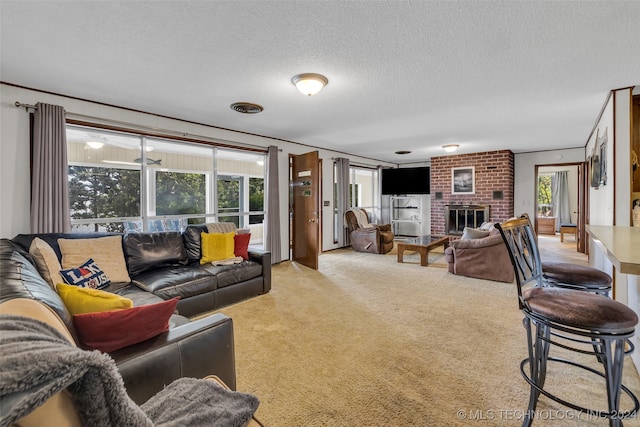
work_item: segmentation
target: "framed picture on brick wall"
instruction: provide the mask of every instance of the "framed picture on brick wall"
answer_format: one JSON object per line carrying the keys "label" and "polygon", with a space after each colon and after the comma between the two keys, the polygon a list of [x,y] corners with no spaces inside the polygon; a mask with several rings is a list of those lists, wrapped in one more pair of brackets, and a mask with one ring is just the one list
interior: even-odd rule
{"label": "framed picture on brick wall", "polygon": [[452,168],[451,172],[452,186],[452,194],[475,194],[475,169],[473,165],[468,167],[462,167]]}

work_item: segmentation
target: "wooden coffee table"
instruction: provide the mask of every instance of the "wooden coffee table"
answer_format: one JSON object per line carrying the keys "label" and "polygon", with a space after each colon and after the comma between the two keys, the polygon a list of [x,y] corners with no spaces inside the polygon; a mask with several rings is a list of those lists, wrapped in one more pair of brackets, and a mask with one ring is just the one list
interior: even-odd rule
{"label": "wooden coffee table", "polygon": [[428,266],[428,253],[433,249],[440,246],[448,247],[449,241],[449,236],[431,235],[426,235],[413,238],[411,238],[401,242],[398,242],[397,249],[397,262],[403,263],[403,255],[405,250],[415,251],[420,254],[420,266]]}

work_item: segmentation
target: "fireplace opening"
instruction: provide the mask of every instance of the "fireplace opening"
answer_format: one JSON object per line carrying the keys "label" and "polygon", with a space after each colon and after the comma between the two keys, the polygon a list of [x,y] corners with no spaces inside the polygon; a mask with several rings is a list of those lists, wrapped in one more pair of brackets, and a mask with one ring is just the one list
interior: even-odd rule
{"label": "fireplace opening", "polygon": [[490,205],[445,205],[445,233],[448,235],[462,235],[465,227],[479,228],[483,222],[489,221],[489,213]]}

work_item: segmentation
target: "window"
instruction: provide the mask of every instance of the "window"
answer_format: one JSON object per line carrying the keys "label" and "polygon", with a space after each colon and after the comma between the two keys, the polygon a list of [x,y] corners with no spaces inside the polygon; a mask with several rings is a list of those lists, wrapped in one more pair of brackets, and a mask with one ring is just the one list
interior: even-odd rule
{"label": "window", "polygon": [[154,231],[181,231],[189,224],[223,221],[232,221],[239,227],[250,227],[252,235],[251,244],[262,244],[264,209],[265,154],[229,149],[153,137],[68,125],[67,130],[67,143],[69,167],[69,181],[72,227],[74,231],[106,231],[129,232]]}
{"label": "window", "polygon": [[[249,208],[250,212],[264,212],[264,178],[253,178],[249,177]],[[263,223],[264,219],[264,213],[260,214],[249,215],[249,224],[259,224]]]}
{"label": "window", "polygon": [[553,210],[552,187],[552,175],[538,175],[537,200],[537,217],[554,217]]}
{"label": "window", "polygon": [[77,220],[87,220],[76,222],[84,225],[83,229],[90,231],[98,231],[102,227],[111,232],[123,232],[123,223],[101,223],[95,219],[101,219],[117,217],[140,217],[140,172],[136,169],[112,168],[92,166],[69,165],[69,189],[71,204],[71,218]]}
{"label": "window", "polygon": [[378,178],[378,171],[375,169],[369,169],[358,167],[350,167],[351,174],[350,187],[351,193],[350,198],[351,206],[365,209],[369,213],[372,223],[379,222],[380,218]]}
{"label": "window", "polygon": [[218,210],[221,221],[225,221],[234,222],[237,227],[240,227],[240,216],[242,200],[243,179],[239,177],[231,177],[219,175],[217,180]]}
{"label": "window", "polygon": [[170,172],[158,171],[155,176],[156,192],[155,190],[156,215],[206,214],[206,174],[200,173]]}
{"label": "window", "polygon": [[[350,207],[357,207],[364,208],[369,214],[372,223],[380,222],[380,214],[379,199],[380,201],[379,187],[378,170],[365,168],[361,167],[351,166],[350,169],[349,199]],[[334,222],[333,229],[334,243],[339,242],[338,237],[342,230],[338,230],[338,215],[337,186],[337,162],[334,162],[333,173],[334,205]]]}

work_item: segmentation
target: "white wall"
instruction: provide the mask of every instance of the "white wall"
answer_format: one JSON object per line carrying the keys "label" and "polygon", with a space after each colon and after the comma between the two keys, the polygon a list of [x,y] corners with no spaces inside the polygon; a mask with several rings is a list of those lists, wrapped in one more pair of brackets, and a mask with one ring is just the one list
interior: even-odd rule
{"label": "white wall", "polygon": [[606,159],[607,163],[607,184],[598,188],[589,188],[590,225],[610,225],[627,226],[631,225],[631,210],[632,206],[630,149],[631,145],[631,89],[614,90],[608,99],[601,115],[595,126],[586,146],[586,156],[594,154],[594,148],[599,151],[599,147],[596,146],[598,135],[602,138],[606,131],[607,139]]}
{"label": "white wall", "polygon": [[514,154],[514,169],[515,173],[514,182],[514,215],[518,215],[526,213],[532,218],[535,218],[536,178],[536,166],[566,163],[579,163],[585,161],[584,148],[568,149]]}
{"label": "white wall", "polygon": [[595,146],[599,135],[601,139],[607,134],[607,184],[596,188],[589,186],[588,190],[589,194],[589,223],[595,225],[614,225],[614,177],[612,173],[613,169],[614,137],[613,133],[614,131],[614,98],[612,95],[607,101],[599,120],[597,121],[586,145],[586,154],[587,159],[593,156],[599,148]]}
{"label": "white wall", "polygon": [[[31,105],[41,102],[64,106],[68,114],[79,114],[101,118],[110,121],[119,121],[147,127],[152,127],[235,142],[238,146],[247,145],[265,147],[275,145],[282,149],[279,155],[280,205],[282,260],[289,259],[288,168],[288,155],[315,151],[312,147],[201,125],[156,116],[40,92],[1,84],[0,89],[0,179],[0,199],[5,204],[0,211],[0,237],[10,238],[19,233],[28,233],[30,229],[29,221],[30,211],[29,195],[30,191],[29,150],[29,116],[23,108],[17,108],[13,105],[16,101]],[[333,202],[333,170],[332,166],[334,157],[346,157],[356,163],[374,166],[394,166],[394,164],[374,161],[368,159],[327,150],[318,150],[323,163],[322,178],[323,200],[330,200],[330,206],[322,208],[323,221],[322,248],[328,250],[336,247],[333,242],[332,224]]]}

